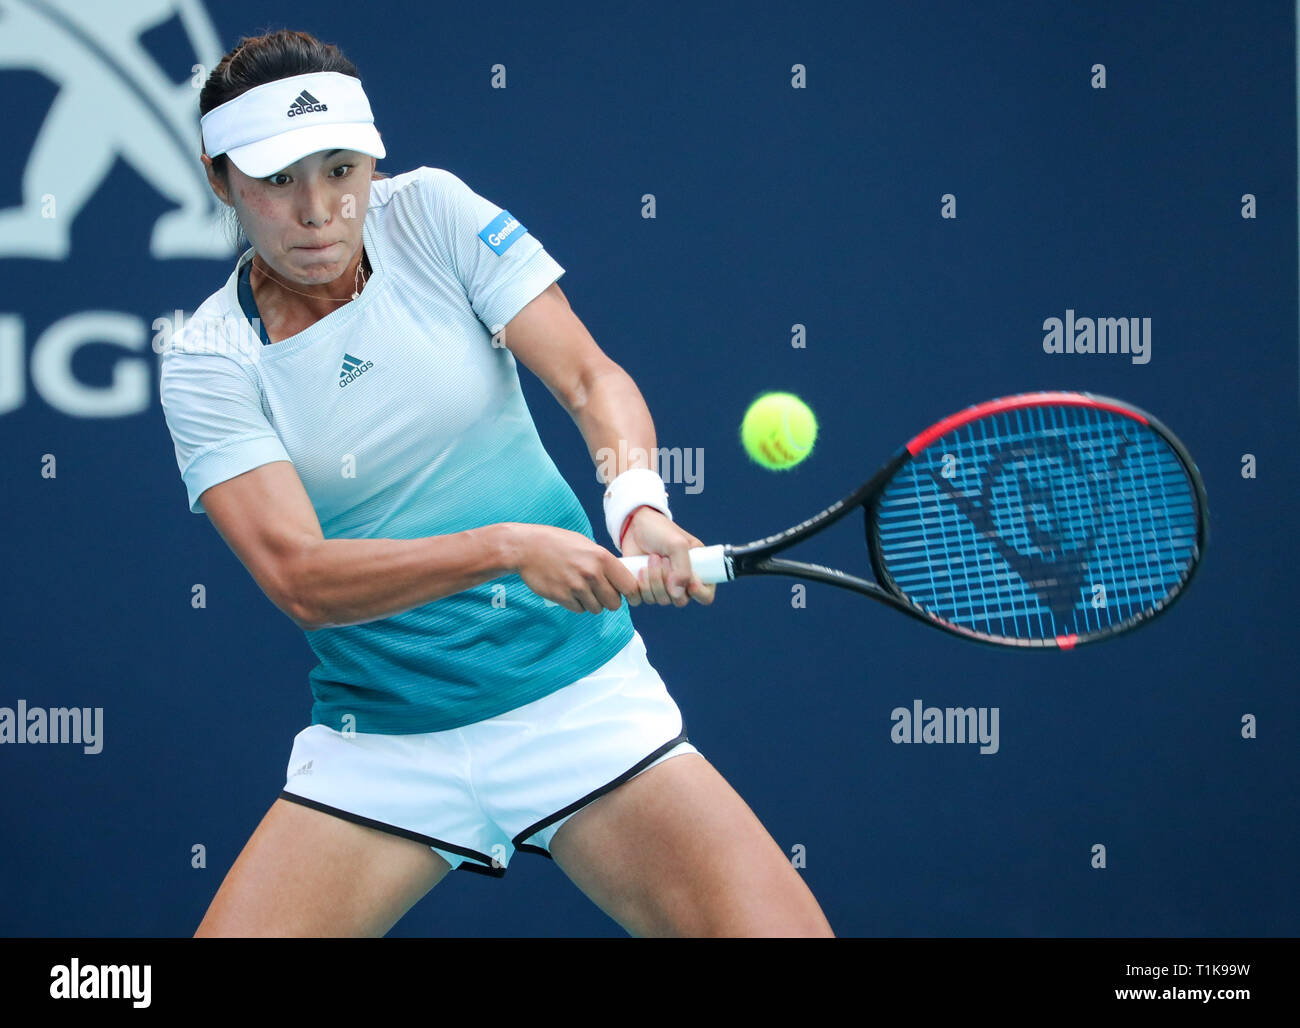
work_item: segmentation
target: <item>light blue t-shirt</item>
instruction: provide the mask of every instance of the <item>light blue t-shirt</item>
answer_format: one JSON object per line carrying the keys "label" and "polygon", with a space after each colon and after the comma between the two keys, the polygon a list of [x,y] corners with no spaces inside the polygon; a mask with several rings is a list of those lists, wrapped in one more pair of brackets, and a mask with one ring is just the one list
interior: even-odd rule
{"label": "light blue t-shirt", "polygon": [[[254,253],[246,250],[223,288],[206,300],[163,350],[160,396],[192,512],[201,513],[203,490],[271,461],[291,461],[315,509],[325,539],[414,538],[449,534],[502,521],[549,524],[595,538],[583,508],[543,447],[521,391],[515,358],[494,334],[564,272],[525,227],[446,170],[424,167],[373,183],[363,233],[372,273],[361,295],[292,337],[265,346],[238,303],[239,272]],[[311,723],[368,733],[399,734],[440,731],[483,720],[551,693],[601,667],[632,639],[633,628],[626,600],[617,611],[578,614],[548,603],[513,573],[396,615],[357,625],[306,632],[319,663],[308,675],[315,700]]]}

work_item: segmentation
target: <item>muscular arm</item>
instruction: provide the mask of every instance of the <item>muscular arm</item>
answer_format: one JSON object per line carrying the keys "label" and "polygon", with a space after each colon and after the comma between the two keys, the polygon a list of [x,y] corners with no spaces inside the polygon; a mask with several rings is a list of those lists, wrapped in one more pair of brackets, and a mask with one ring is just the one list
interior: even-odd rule
{"label": "muscular arm", "polygon": [[[656,445],[655,429],[647,404],[632,378],[623,368],[606,356],[571,308],[559,285],[554,283],[527,305],[506,327],[504,344],[545,383],[579,427],[602,481],[607,483],[631,467],[654,468],[650,460]],[[623,543],[626,554],[659,553],[669,557],[670,569],[658,567],[640,571],[641,598],[647,602],[687,604],[690,598],[707,605],[713,601],[715,586],[701,584],[693,573],[688,550],[703,543],[652,507],[642,506],[633,513]]]}
{"label": "muscular arm", "polygon": [[399,613],[512,572],[516,564],[514,524],[500,523],[448,535],[411,539],[324,539],[314,509],[292,464],[276,460],[205,490],[201,502],[217,529],[272,602],[304,630],[358,624]]}
{"label": "muscular arm", "polygon": [[601,479],[607,483],[629,467],[650,467],[650,456],[656,446],[656,434],[650,411],[635,382],[622,367],[605,355],[569,304],[557,282],[532,301],[505,327],[504,343],[544,383],[578,425]]}
{"label": "muscular arm", "polygon": [[303,573],[299,579],[299,595],[308,599],[306,630],[358,624],[397,614],[505,575],[513,570],[504,533],[510,526],[500,523],[448,535],[412,539],[322,540],[303,554]]}
{"label": "muscular arm", "polygon": [[[204,491],[202,503],[220,533],[273,603],[305,630],[359,624],[400,613],[510,573],[520,573],[532,589],[572,610],[617,609],[619,569],[611,554],[577,534],[535,525],[502,522],[448,535],[413,539],[325,540],[309,498],[291,463],[271,462]],[[574,419],[605,482],[629,467],[647,467],[656,442],[654,425],[645,401],[630,375],[602,353],[555,283],[512,318],[505,330],[505,344],[542,380]],[[690,577],[685,545],[699,542],[678,531],[671,538],[679,578],[684,582]],[[667,602],[663,576],[657,572],[641,595],[652,601]],[[655,511],[643,507],[633,522],[633,535],[643,521],[669,523]]]}

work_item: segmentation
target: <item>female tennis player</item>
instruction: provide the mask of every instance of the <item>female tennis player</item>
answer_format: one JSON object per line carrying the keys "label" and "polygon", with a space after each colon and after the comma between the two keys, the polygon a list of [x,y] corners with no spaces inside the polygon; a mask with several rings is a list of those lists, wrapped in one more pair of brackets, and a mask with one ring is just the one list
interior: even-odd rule
{"label": "female tennis player", "polygon": [[227,280],[176,333],[164,353],[159,391],[192,512],[205,513],[271,601],[305,630],[314,652],[312,724],[295,737],[283,789],[226,876],[196,935],[382,936],[453,867],[502,876],[515,850],[549,856],[586,895],[633,936],[831,935],[829,924],[796,870],[740,797],[687,739],[681,717],[631,623],[629,605],[712,603],[715,589],[693,577],[686,551],[702,542],[673,522],[663,480],[648,466],[620,467],[604,476],[606,527],[622,553],[650,555],[650,567],[636,576],[595,539],[582,507],[543,448],[520,389],[516,358],[537,374],[578,425],[592,455],[655,449],[654,423],[635,382],[599,349],[557,286],[562,270],[524,225],[448,171],[426,166],[392,177],[374,171],[385,151],[354,64],[308,34],[282,31],[243,40],[211,73],[200,96],[205,167],[214,193],[235,212],[250,245]]}

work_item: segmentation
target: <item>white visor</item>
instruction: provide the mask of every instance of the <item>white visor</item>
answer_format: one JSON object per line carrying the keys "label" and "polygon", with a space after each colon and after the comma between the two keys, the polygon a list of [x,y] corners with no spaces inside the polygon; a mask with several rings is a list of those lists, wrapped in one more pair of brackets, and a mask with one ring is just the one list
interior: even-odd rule
{"label": "white visor", "polygon": [[268,177],[310,154],[323,150],[346,149],[382,159],[387,154],[374,124],[370,104],[357,78],[335,72],[320,72],[280,79],[254,88],[208,112],[201,120],[205,150],[212,158],[225,152],[242,173],[254,178]]}

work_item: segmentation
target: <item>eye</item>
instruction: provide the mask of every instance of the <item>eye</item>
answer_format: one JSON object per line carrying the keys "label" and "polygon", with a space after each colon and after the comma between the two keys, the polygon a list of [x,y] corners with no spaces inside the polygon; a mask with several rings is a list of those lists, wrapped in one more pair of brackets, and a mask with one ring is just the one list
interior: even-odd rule
{"label": "eye", "polygon": [[288,179],[289,177],[286,173],[280,172],[268,177],[267,181],[274,185],[283,185],[283,183],[275,181],[280,178]]}
{"label": "eye", "polygon": [[343,175],[337,175],[333,177],[345,177],[355,165],[348,164],[344,164],[335,167],[332,171],[337,172],[341,170],[346,169]]}

